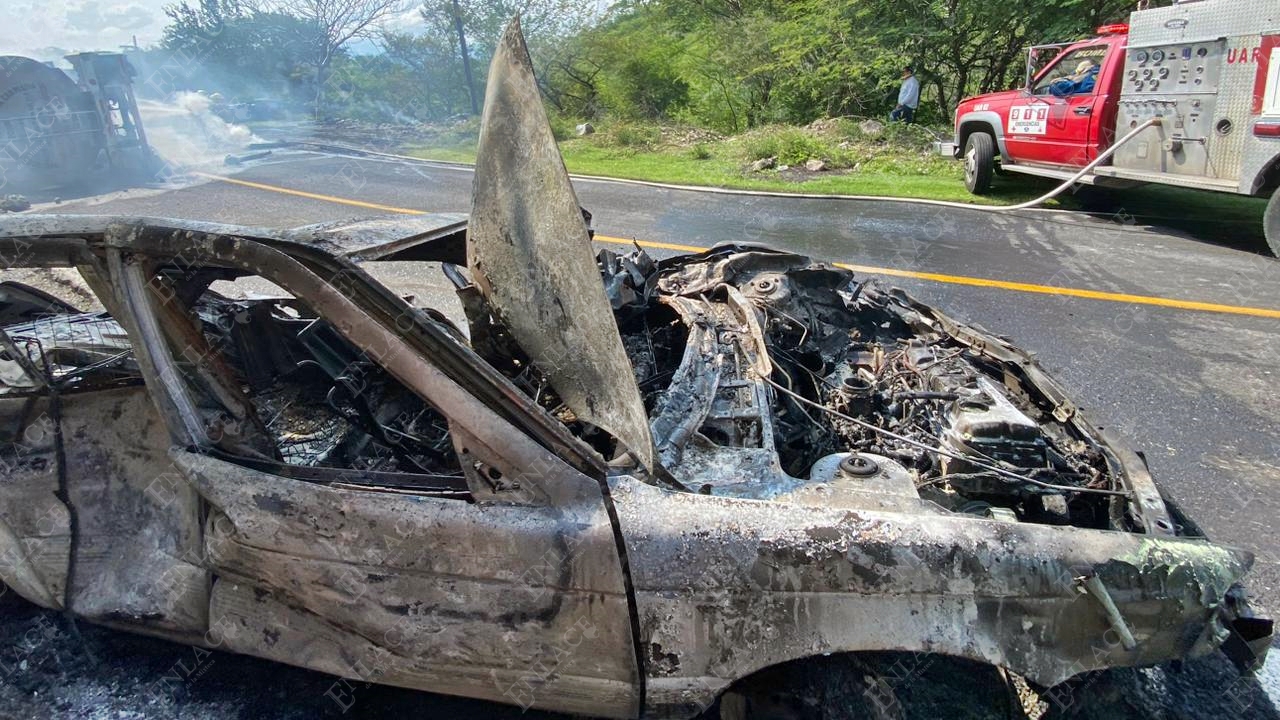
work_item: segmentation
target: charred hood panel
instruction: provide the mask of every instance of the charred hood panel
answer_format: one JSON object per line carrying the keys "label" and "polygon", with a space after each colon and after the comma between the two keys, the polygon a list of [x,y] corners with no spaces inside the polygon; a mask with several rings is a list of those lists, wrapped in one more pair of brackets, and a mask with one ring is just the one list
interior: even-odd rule
{"label": "charred hood panel", "polygon": [[585,222],[542,106],[531,63],[518,23],[513,21],[502,38],[492,63],[479,142],[468,243],[468,263],[475,281],[491,309],[577,417],[610,432],[647,469],[653,469],[653,446],[643,405],[611,309],[600,283]]}

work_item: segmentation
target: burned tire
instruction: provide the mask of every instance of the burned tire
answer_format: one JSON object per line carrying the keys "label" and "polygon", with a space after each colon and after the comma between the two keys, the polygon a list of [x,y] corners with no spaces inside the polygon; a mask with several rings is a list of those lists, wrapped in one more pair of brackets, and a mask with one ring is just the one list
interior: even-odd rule
{"label": "burned tire", "polygon": [[1264,231],[1266,240],[1272,255],[1280,259],[1280,187],[1273,191],[1264,214]]}
{"label": "burned tire", "polygon": [[972,193],[978,195],[983,195],[988,193],[991,187],[994,173],[995,157],[995,143],[993,138],[990,134],[983,132],[974,132],[967,139],[963,155],[965,184],[967,189]]}
{"label": "burned tire", "polygon": [[882,678],[864,672],[861,667],[854,667],[847,675],[836,669],[808,677],[795,677],[786,682],[774,681],[750,685],[725,692],[718,702],[718,720],[906,720],[890,685]]}

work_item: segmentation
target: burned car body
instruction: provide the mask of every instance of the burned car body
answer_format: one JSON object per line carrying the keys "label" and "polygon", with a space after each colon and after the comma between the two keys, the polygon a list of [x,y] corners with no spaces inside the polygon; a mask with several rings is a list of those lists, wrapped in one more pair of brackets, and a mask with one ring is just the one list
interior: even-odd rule
{"label": "burned car body", "polygon": [[[737,245],[660,261],[601,252],[599,259],[665,474],[606,460],[599,430],[583,425],[520,354],[498,353],[511,339],[475,313],[468,335],[442,317],[413,307],[370,278],[350,257],[461,262],[458,219],[400,220],[406,241],[368,245],[389,220],[275,236],[260,230],[143,219],[28,217],[3,225],[4,251],[27,266],[80,268],[108,310],[97,314],[10,304],[1,410],[7,443],[0,509],[3,581],[32,601],[107,625],[315,668],[349,678],[598,715],[692,716],[756,671],[801,659],[876,650],[938,653],[1002,666],[1047,686],[1095,668],[1152,663],[1209,652],[1243,631],[1261,637],[1236,585],[1251,563],[1247,553],[1184,537],[1138,457],[1105,443],[1022,352],[903,296],[791,254]],[[242,276],[260,276],[284,289],[277,297],[234,301],[209,287]]]}
{"label": "burned car body", "polygon": [[[545,120],[517,27],[505,34],[491,70],[471,224],[450,215],[340,223],[285,232],[163,219],[30,216],[0,219],[0,253],[11,267],[76,268],[105,310],[87,313],[20,286],[0,287],[0,461],[0,579],[30,601],[108,626],[321,670],[346,678],[604,717],[761,717],[787,669],[801,668],[805,697],[822,717],[845,717],[857,705],[819,682],[874,676],[867,657],[918,652],[1004,669],[1045,687],[1097,668],[1150,664],[1224,649],[1249,667],[1269,643],[1270,622],[1251,617],[1240,583],[1253,558],[1198,537],[1160,494],[1140,457],[1104,439],[1027,355],[998,338],[838,268],[767,248],[725,245],[694,256],[595,253]],[[380,261],[408,261],[448,282],[462,311],[451,316],[408,302],[366,272]],[[248,296],[224,285],[253,280],[272,291]],[[353,685],[338,682],[330,692],[341,706]]]}

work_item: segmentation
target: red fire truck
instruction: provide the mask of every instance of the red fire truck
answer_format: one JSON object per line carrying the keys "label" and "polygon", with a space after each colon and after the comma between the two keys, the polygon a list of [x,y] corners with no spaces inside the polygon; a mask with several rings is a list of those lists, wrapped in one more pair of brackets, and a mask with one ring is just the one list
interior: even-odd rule
{"label": "red fire truck", "polygon": [[1076,181],[1088,187],[1121,187],[1152,183],[1270,198],[1264,221],[1266,238],[1273,252],[1280,257],[1280,80],[1280,0],[1199,0],[1132,12],[1129,23],[1098,27],[1097,36],[1080,42],[1030,48],[1026,87],[964,99],[956,109],[954,142],[940,143],[939,150],[964,160],[966,186],[976,195],[990,191],[994,174],[1016,173],[1068,180],[1089,167]]}

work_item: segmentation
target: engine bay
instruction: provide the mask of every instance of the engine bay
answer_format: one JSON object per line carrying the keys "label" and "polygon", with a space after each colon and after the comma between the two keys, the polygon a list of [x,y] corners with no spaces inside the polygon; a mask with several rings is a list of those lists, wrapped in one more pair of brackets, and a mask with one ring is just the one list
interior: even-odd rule
{"label": "engine bay", "polygon": [[1101,528],[1124,526],[1122,470],[1102,442],[1067,409],[1034,386],[1019,364],[994,356],[984,344],[948,332],[950,322],[896,291],[885,291],[844,271],[796,255],[733,245],[696,256],[655,263],[640,251],[624,257],[603,252],[598,259],[651,419],[655,440],[666,469],[690,491],[782,500],[821,482],[830,502],[841,484],[862,493],[886,478],[877,491],[912,495],[941,510],[1019,521]]}

